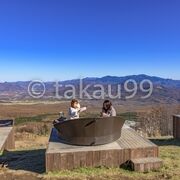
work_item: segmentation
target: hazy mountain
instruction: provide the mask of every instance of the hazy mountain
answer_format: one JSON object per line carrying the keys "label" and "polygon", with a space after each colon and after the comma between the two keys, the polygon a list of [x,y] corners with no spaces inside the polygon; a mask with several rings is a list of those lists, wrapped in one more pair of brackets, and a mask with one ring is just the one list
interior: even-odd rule
{"label": "hazy mountain", "polygon": [[[150,98],[144,100],[139,97],[144,94],[139,88],[136,95],[133,99],[139,101],[159,102],[172,103],[180,103],[180,80],[165,79],[163,78],[141,74],[142,75],[134,75],[121,77],[111,76],[107,76],[100,78],[93,77],[89,77],[82,79],[84,88],[88,84],[93,86],[88,89],[88,91],[91,95],[94,89],[93,85],[98,84],[103,85],[107,90],[107,84],[112,85],[112,94],[116,94],[117,90],[117,85],[121,83],[122,89],[122,94],[123,100],[127,100],[125,98],[128,93],[126,92],[124,88],[124,84],[127,80],[131,79],[136,81],[138,86],[139,87],[140,83],[145,79],[146,79],[150,80],[153,84],[153,92]],[[30,81],[22,82],[24,81],[20,81],[18,82],[8,82],[0,83],[0,101],[24,100],[31,99],[32,99],[28,92],[28,87],[30,83]],[[45,82],[46,91],[45,94],[42,98],[43,99],[54,99],[56,89],[55,88],[55,82]],[[74,80],[70,80],[59,82],[62,86],[59,90],[59,92],[63,92],[68,89],[64,86],[69,84],[74,85],[76,90],[77,90],[77,96],[79,95],[78,93],[80,81],[79,79],[72,79]],[[149,85],[146,83],[144,88],[148,89]],[[41,92],[42,88],[37,86],[36,88],[40,88],[39,89]],[[132,88],[132,84],[129,84],[129,88]]]}

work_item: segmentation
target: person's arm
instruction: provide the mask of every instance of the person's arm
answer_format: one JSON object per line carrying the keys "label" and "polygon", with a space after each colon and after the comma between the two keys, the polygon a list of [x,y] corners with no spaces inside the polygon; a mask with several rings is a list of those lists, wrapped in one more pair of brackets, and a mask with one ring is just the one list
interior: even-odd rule
{"label": "person's arm", "polygon": [[109,115],[103,110],[105,109],[102,109],[101,116],[102,117],[109,117]]}
{"label": "person's arm", "polygon": [[81,108],[79,110],[80,113],[87,110],[87,108],[85,107]]}
{"label": "person's arm", "polygon": [[116,111],[114,107],[112,107],[111,112],[111,116],[114,117],[117,115]]}
{"label": "person's arm", "polygon": [[109,117],[111,116],[105,113],[102,113],[102,117]]}

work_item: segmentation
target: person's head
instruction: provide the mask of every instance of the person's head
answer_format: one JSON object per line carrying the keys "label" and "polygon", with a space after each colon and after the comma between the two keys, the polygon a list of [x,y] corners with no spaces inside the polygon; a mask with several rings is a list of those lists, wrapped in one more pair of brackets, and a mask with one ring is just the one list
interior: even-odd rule
{"label": "person's head", "polygon": [[103,109],[106,111],[110,110],[112,106],[112,104],[110,100],[105,100],[103,104]]}
{"label": "person's head", "polygon": [[74,108],[80,108],[79,105],[80,107],[79,101],[77,99],[73,99],[71,102],[71,107]]}

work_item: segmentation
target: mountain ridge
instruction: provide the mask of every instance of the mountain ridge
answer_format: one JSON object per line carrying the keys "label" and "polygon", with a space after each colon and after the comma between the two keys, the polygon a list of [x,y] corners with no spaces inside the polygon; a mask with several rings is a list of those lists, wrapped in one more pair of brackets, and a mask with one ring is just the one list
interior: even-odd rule
{"label": "mountain ridge", "polygon": [[[86,77],[82,79],[84,85],[91,84],[89,85],[97,84],[106,85],[110,84],[111,85],[124,84],[127,80],[132,79],[136,81],[138,85],[142,82],[142,80],[146,79],[150,80],[153,84],[154,89],[152,95],[151,100],[153,99],[156,101],[163,101],[168,102],[170,99],[170,101],[179,103],[180,101],[180,80],[175,80],[167,78],[163,78],[155,76],[151,76],[144,74],[139,74],[139,75],[117,76],[111,76],[109,75],[101,77]],[[0,100],[26,100],[31,99],[31,98],[28,93],[28,87],[31,81],[19,81],[15,82],[8,82],[0,83]],[[44,82],[47,91],[44,97],[46,99],[51,99],[53,95],[54,91],[54,86],[55,82],[51,81]],[[74,79],[70,80],[60,81],[58,82],[63,86],[70,84],[74,85],[78,90],[78,86],[80,82],[80,79]],[[150,99],[146,100],[150,102]],[[139,97],[141,93],[140,92],[138,97]]]}
{"label": "mountain ridge", "polygon": [[[133,75],[118,76],[112,75],[108,75],[100,77],[97,77],[89,76],[81,79],[97,79],[110,78],[128,78],[126,77],[131,78],[136,77],[151,78],[155,78],[165,80],[180,81],[179,79],[167,78],[165,78],[157,76],[153,76],[145,74],[136,74],[138,75],[131,74]],[[20,83],[31,82],[31,80],[19,80],[15,81],[8,81],[0,82],[0,84],[7,83]],[[78,80],[81,78],[72,78],[74,79],[70,79],[62,80],[61,82],[71,81]],[[49,82],[55,82],[53,81],[47,80],[49,81],[44,81],[48,83]]]}

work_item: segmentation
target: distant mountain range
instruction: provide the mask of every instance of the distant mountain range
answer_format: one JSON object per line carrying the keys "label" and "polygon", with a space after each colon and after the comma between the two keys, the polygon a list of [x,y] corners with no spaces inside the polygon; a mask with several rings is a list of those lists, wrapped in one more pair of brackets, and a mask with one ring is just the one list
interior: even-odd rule
{"label": "distant mountain range", "polygon": [[[111,76],[107,76],[100,78],[93,78],[89,77],[82,79],[83,87],[87,85],[92,86],[96,84],[103,85],[106,92],[108,85],[112,85],[112,94],[117,94],[117,84],[121,85],[121,92],[122,100],[126,101],[126,96],[131,93],[125,92],[124,85],[126,81],[130,79],[136,81],[139,88],[140,83],[145,79],[147,79],[152,82],[153,86],[153,93],[149,98],[145,99],[139,98],[145,93],[138,89],[137,93],[133,99],[133,100],[142,101],[154,102],[161,103],[180,103],[180,80],[165,79],[163,78],[141,74],[142,75],[134,75],[121,77]],[[29,95],[28,90],[29,84],[32,82],[28,81],[20,81],[18,82],[8,82],[0,83],[0,102],[5,102],[23,100],[32,100],[33,98]],[[65,85],[74,85],[76,91],[76,95],[79,99],[80,79],[75,79],[59,82],[63,86],[57,90],[59,94],[63,94],[68,88],[65,87]],[[45,82],[46,91],[44,95],[41,99],[44,100],[56,100],[55,95],[56,93],[55,82]],[[94,87],[88,88],[88,93],[93,94]],[[43,90],[43,86],[36,86],[37,90],[41,91]],[[149,84],[145,83],[143,88],[147,89],[149,88]],[[129,83],[129,88],[133,88],[132,83]]]}

